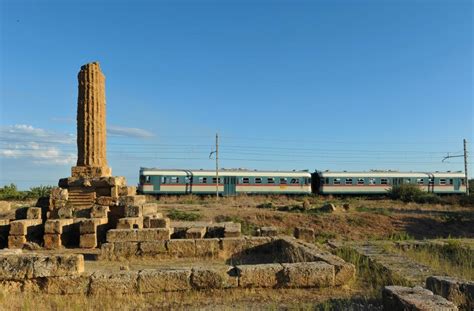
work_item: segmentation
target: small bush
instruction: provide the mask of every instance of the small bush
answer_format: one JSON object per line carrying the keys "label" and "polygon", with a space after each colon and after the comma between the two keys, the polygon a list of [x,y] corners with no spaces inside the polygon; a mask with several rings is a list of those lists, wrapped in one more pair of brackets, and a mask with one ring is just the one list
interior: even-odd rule
{"label": "small bush", "polygon": [[175,209],[172,209],[171,211],[167,213],[167,215],[170,219],[174,220],[187,221],[196,221],[202,218],[202,215],[198,214],[199,213],[187,212]]}
{"label": "small bush", "polygon": [[272,209],[273,207],[273,203],[271,202],[267,202],[260,204],[256,206],[257,208]]}
{"label": "small bush", "polygon": [[427,204],[438,204],[442,202],[441,198],[437,195],[432,193],[424,193],[414,198],[414,200],[416,203]]}
{"label": "small bush", "polygon": [[403,184],[401,185],[393,186],[389,192],[389,195],[392,199],[399,200],[406,202],[412,202],[416,200],[416,198],[425,194],[417,185],[411,184]]}

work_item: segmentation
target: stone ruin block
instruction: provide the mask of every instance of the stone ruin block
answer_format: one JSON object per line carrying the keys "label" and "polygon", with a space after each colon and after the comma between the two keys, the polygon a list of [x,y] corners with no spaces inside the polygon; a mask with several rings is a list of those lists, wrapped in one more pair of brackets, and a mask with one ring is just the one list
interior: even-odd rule
{"label": "stone ruin block", "polygon": [[96,198],[95,202],[97,205],[108,206],[114,206],[118,204],[118,199],[114,198],[110,196],[101,196],[97,198]]}
{"label": "stone ruin block", "polygon": [[98,245],[98,241],[97,234],[95,233],[88,233],[84,234],[81,234],[80,237],[79,247],[82,248],[96,248]]}
{"label": "stone ruin block", "polygon": [[29,207],[27,211],[27,219],[42,219],[42,209],[38,207]]}
{"label": "stone ruin block", "polygon": [[136,187],[134,186],[120,186],[122,187],[117,187],[118,195],[119,196],[135,196],[136,194]]}
{"label": "stone ruin block", "polygon": [[225,223],[215,223],[217,224],[212,224],[208,226],[207,227],[206,238],[219,238],[224,237]]}
{"label": "stone ruin block", "polygon": [[195,256],[195,240],[191,239],[172,239],[168,241],[167,246],[170,255],[180,258],[193,257]]}
{"label": "stone ruin block", "polygon": [[137,206],[142,205],[146,203],[146,197],[143,195],[128,195],[126,196],[121,196],[119,199],[119,204],[124,206],[128,206],[132,205],[133,206]]}
{"label": "stone ruin block", "polygon": [[143,217],[125,217],[127,218],[122,218],[118,220],[117,227],[117,229],[142,229],[143,227]]}
{"label": "stone ruin block", "polygon": [[141,293],[154,293],[174,291],[182,291],[191,289],[191,284],[190,280],[191,274],[191,268],[184,268],[182,269],[166,270],[162,270],[146,269],[139,272],[138,282],[139,288]]}
{"label": "stone ruin block", "polygon": [[192,227],[194,228],[189,228],[186,232],[186,236],[185,234],[186,239],[203,239],[206,233],[206,227]]}
{"label": "stone ruin block", "polygon": [[256,265],[242,265],[236,266],[237,271],[239,276],[239,286],[245,288],[260,287],[264,287],[273,288],[278,286],[279,282],[279,276],[283,270],[283,266],[280,264],[260,264]]}
{"label": "stone ruin block", "polygon": [[113,273],[104,271],[99,271],[94,273],[91,277],[90,288],[90,293],[93,295],[124,294],[133,294],[138,293],[138,271],[122,271]]}
{"label": "stone ruin block", "polygon": [[260,230],[260,235],[266,237],[271,237],[276,236],[278,235],[278,231],[276,227],[270,226],[266,226],[268,227],[261,227]]}
{"label": "stone ruin block", "polygon": [[435,295],[439,295],[454,303],[458,307],[463,310],[474,310],[474,282],[446,276],[432,276],[427,278],[426,283],[426,288],[432,291]]}
{"label": "stone ruin block", "polygon": [[138,242],[151,241],[168,240],[170,236],[170,232],[169,229],[161,228],[149,228],[147,229],[112,229],[107,232],[107,242],[111,243],[120,242]]}
{"label": "stone ruin block", "polygon": [[241,233],[241,224],[239,223],[229,223],[225,225],[224,230],[224,237],[228,238],[229,237],[240,237]]}
{"label": "stone ruin block", "polygon": [[84,260],[82,255],[72,254],[51,255],[30,253],[26,254],[22,253],[16,254],[11,253],[7,254],[0,254],[0,280],[20,280],[45,277],[54,277],[78,275],[84,271]]}
{"label": "stone ruin block", "polygon": [[226,266],[222,267],[196,268],[192,268],[191,280],[191,284],[193,288],[198,289],[213,289],[230,288],[234,288],[238,286],[238,280],[237,271],[231,266]]}
{"label": "stone ruin block", "polygon": [[88,294],[90,279],[90,274],[74,276],[57,277],[53,277],[45,278],[44,291],[49,294],[60,295],[68,295],[73,294],[86,295]]}
{"label": "stone ruin block", "polygon": [[107,205],[102,205],[94,204],[91,210],[91,218],[107,218],[110,210],[110,207]]}
{"label": "stone ruin block", "polygon": [[41,230],[42,228],[42,220],[40,219],[22,219],[20,220],[15,220],[10,222],[10,235],[27,235],[32,231],[37,230]]}
{"label": "stone ruin block", "polygon": [[200,257],[210,257],[215,258],[219,256],[220,247],[219,244],[219,239],[215,238],[210,238],[206,239],[196,239],[195,242],[195,256]]}
{"label": "stone ruin block", "polygon": [[115,258],[128,258],[136,256],[139,251],[139,243],[137,242],[115,242],[113,248],[113,254]]}
{"label": "stone ruin block", "polygon": [[226,259],[231,257],[234,253],[239,253],[246,249],[246,242],[245,238],[241,237],[237,238],[223,238],[219,240],[220,250],[221,250],[219,253],[219,257]]}
{"label": "stone ruin block", "polygon": [[8,236],[8,248],[13,249],[21,249],[23,246],[27,241],[26,237],[25,235],[15,236],[12,235]]}
{"label": "stone ruin block", "polygon": [[166,245],[168,243],[164,240],[159,241],[141,242],[140,243],[139,247],[140,249],[140,254],[144,256],[155,256],[165,254],[169,253],[168,252]]}
{"label": "stone ruin block", "polygon": [[8,246],[8,238],[10,226],[10,220],[8,219],[0,219],[0,249]]}
{"label": "stone ruin block", "polygon": [[153,228],[170,228],[171,221],[170,218],[166,217],[162,218],[156,218],[150,219],[150,227]]}
{"label": "stone ruin block", "polygon": [[302,263],[283,263],[284,270],[283,271],[283,278],[285,286],[290,287],[325,287],[334,286],[335,276],[335,271],[334,266],[323,262],[304,262]]}
{"label": "stone ruin block", "polygon": [[157,214],[158,206],[156,203],[144,203],[146,204],[136,205],[126,205],[125,208],[125,217],[141,217],[151,215],[155,215]]}
{"label": "stone ruin block", "polygon": [[296,227],[294,231],[294,236],[295,238],[303,240],[310,243],[314,241],[315,239],[315,232],[312,228],[302,227]]}
{"label": "stone ruin block", "polygon": [[435,310],[454,311],[459,309],[451,302],[440,296],[434,294],[430,291],[419,286],[413,287],[414,288],[399,286],[385,286],[382,292],[382,297],[384,310],[391,310],[398,311],[407,310],[430,311]]}
{"label": "stone ruin block", "polygon": [[154,220],[157,219],[162,219],[163,217],[162,213],[154,213],[156,214],[148,215],[143,217],[143,227],[146,228],[159,228],[159,221]]}

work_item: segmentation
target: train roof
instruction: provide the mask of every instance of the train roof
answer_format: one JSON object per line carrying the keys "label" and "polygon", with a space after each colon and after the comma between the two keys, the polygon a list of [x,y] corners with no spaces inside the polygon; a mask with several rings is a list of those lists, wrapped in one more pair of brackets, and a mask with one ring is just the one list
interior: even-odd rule
{"label": "train roof", "polygon": [[466,177],[462,171],[453,172],[447,171],[449,172],[410,172],[388,171],[368,171],[364,172],[358,171],[318,171],[317,173],[323,177],[400,177],[415,177],[424,178],[431,177],[444,178],[442,177],[451,178],[459,177],[461,178]]}
{"label": "train roof", "polygon": [[[278,177],[282,176],[295,177],[311,177],[311,174],[307,171],[265,171],[242,169],[219,169],[219,176],[261,176]],[[187,176],[215,176],[216,170],[192,169],[170,169],[148,168],[140,168],[140,174],[147,175],[164,175]]]}

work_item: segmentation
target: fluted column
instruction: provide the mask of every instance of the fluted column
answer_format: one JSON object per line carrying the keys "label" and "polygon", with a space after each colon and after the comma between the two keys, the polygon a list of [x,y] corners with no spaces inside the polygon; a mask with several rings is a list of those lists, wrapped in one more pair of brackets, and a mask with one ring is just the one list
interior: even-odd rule
{"label": "fluted column", "polygon": [[105,77],[101,70],[98,62],[93,62],[82,66],[78,76],[78,96],[77,119],[77,143],[78,153],[77,166],[72,168],[72,177],[92,177],[111,176],[111,171],[107,164],[106,153],[106,118],[105,81]]}

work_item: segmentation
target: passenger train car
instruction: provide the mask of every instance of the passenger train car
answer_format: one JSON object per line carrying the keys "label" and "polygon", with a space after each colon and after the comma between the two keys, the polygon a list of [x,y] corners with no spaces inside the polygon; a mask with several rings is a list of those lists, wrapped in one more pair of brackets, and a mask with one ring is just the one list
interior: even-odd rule
{"label": "passenger train car", "polygon": [[306,171],[292,171],[288,172],[280,171],[262,171],[240,170],[219,170],[219,180],[216,180],[216,172],[209,170],[184,170],[180,169],[174,170],[145,168],[140,168],[140,175],[139,192],[146,194],[215,194],[217,181],[219,194],[227,196],[243,193],[254,194],[311,194],[311,174]]}
{"label": "passenger train car", "polygon": [[328,171],[320,172],[316,171],[313,175],[313,188],[317,189],[318,193],[325,194],[385,194],[393,185],[410,184],[414,184],[424,191],[439,194],[461,194],[466,193],[466,186],[463,172],[436,172],[432,173],[414,172],[381,171],[361,172],[334,172]]}
{"label": "passenger train car", "polygon": [[439,194],[461,194],[466,193],[466,186],[463,172],[436,172],[432,173],[414,172],[381,171],[359,172],[347,172],[316,171],[312,174],[307,171],[256,171],[239,169],[235,170],[224,169],[219,171],[219,180],[216,180],[216,172],[211,170],[159,169],[153,168],[141,168],[138,191],[143,194],[159,195],[164,194],[216,194],[216,183],[220,195],[229,196],[243,193],[252,194],[309,194],[313,193],[337,195],[355,195],[386,194],[394,186],[404,184],[416,184],[424,191]]}

